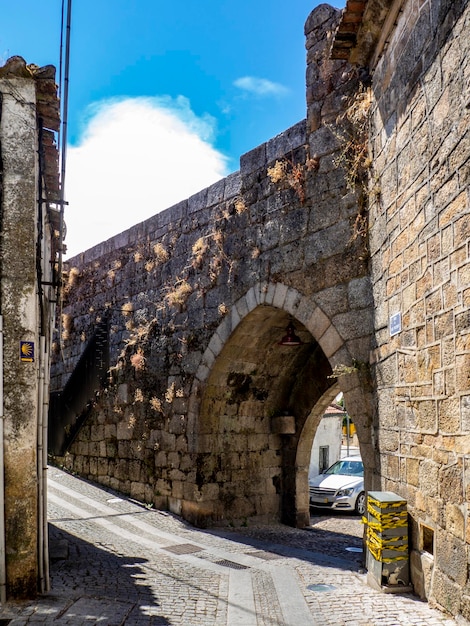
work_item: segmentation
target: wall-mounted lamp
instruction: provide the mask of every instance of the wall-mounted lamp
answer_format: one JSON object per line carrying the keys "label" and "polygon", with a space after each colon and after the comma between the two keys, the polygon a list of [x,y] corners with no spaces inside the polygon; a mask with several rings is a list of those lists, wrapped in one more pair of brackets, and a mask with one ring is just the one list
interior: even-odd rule
{"label": "wall-mounted lamp", "polygon": [[281,342],[280,340],[279,345],[291,346],[295,346],[300,345],[303,343],[299,337],[295,333],[295,329],[291,320],[286,329],[286,335],[282,337]]}

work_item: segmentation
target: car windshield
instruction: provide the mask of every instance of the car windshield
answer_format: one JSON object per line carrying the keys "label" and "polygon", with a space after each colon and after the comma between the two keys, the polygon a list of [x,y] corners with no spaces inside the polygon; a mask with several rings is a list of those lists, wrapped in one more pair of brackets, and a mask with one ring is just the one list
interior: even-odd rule
{"label": "car windshield", "polygon": [[340,460],[334,464],[327,470],[326,470],[325,474],[338,474],[350,476],[363,476],[363,465],[362,461],[358,460]]}

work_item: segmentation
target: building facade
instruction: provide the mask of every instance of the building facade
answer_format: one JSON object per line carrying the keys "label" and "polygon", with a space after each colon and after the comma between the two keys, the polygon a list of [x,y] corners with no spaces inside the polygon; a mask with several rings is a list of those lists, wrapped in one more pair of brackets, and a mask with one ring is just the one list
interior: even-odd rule
{"label": "building facade", "polygon": [[57,294],[57,280],[60,245],[59,177],[56,135],[60,125],[54,67],[27,66],[21,57],[11,57],[0,70],[0,382],[1,386],[0,411],[0,599],[30,597],[48,588],[47,512],[46,507],[47,427],[51,338]]}
{"label": "building facade", "polygon": [[470,601],[468,567],[470,560],[470,255],[470,11],[468,2],[439,0],[383,2],[372,0],[368,2],[348,2],[335,42],[333,57],[349,59],[370,74],[370,173],[368,179],[368,228],[375,315],[374,332],[376,345],[371,358],[376,387],[379,428],[377,435],[382,488],[401,494],[408,501],[412,533],[412,579],[415,590],[455,615],[460,613],[470,620]]}

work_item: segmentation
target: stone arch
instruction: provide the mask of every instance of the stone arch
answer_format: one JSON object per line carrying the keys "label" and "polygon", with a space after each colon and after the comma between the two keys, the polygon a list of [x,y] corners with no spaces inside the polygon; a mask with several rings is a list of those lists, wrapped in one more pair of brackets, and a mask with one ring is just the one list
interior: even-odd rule
{"label": "stone arch", "polygon": [[[307,481],[302,470],[305,452],[302,434],[305,422],[313,412],[316,420],[325,403],[332,400],[338,391],[343,391],[352,417],[359,422],[358,429],[362,449],[373,444],[370,429],[372,422],[372,400],[368,398],[362,372],[354,364],[359,361],[350,348],[358,345],[357,338],[342,335],[312,296],[305,296],[295,289],[281,283],[257,283],[235,302],[230,312],[215,331],[202,358],[195,377],[188,409],[188,445],[197,460],[195,489],[199,502],[187,516],[198,522],[203,517],[219,519],[224,516],[224,507],[237,499],[236,486],[231,494],[225,488],[232,478],[223,466],[237,455],[235,439],[241,438],[240,429],[247,410],[253,411],[260,426],[259,432],[247,427],[245,444],[255,447],[254,441],[259,440],[259,445],[273,456],[283,456],[278,465],[261,468],[272,478],[267,494],[259,493],[253,500],[264,498],[271,503],[257,508],[240,504],[241,517],[274,516],[292,525],[303,526],[308,522],[308,504],[301,492],[307,493]],[[275,343],[276,332],[279,340],[289,317],[294,320],[297,330],[305,340],[302,350],[284,354],[279,389],[275,389],[278,379],[269,379],[269,367],[280,368],[271,348]],[[273,432],[272,419],[290,411],[296,422],[295,433]],[[252,456],[236,463],[252,467],[253,472],[259,471],[254,447]],[[335,366],[341,366],[348,369],[335,383],[333,375]],[[270,437],[279,435],[282,442],[277,450]],[[230,431],[236,422],[226,413],[234,411],[237,415],[235,431]],[[265,401],[263,407],[254,400],[257,392]],[[372,471],[375,465],[372,455],[366,464]],[[254,365],[251,370],[244,368],[250,359]],[[222,494],[217,482],[217,476],[224,487]],[[228,399],[223,394],[236,394]],[[244,365],[237,368],[237,359]],[[250,406],[251,391],[255,394]],[[244,402],[243,410],[237,414]]]}
{"label": "stone arch", "polygon": [[310,461],[311,449],[317,428],[322,418],[328,407],[340,391],[338,383],[329,388],[317,402],[312,409],[305,422],[298,443],[295,462],[296,488],[295,492],[296,496],[295,503],[295,507],[298,519],[308,519],[309,515],[308,482],[308,474]]}

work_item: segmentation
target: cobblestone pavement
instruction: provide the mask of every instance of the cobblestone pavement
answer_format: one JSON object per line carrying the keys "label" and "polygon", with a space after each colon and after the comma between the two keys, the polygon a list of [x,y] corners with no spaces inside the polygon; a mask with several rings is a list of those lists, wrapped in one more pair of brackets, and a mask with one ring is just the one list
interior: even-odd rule
{"label": "cobblestone pavement", "polygon": [[362,526],[355,516],[313,517],[310,530],[298,530],[279,525],[230,529],[197,530],[171,514],[147,509],[137,503],[92,485],[54,468],[49,469],[49,504],[52,590],[33,602],[10,603],[0,608],[0,624],[64,624],[210,626],[450,626],[457,623],[410,594],[385,594],[368,587],[361,565]]}

